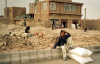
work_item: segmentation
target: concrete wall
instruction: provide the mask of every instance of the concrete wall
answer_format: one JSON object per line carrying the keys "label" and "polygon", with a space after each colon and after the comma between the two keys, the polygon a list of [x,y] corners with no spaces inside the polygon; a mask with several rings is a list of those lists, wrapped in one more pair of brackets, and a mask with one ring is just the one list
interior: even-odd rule
{"label": "concrete wall", "polygon": [[[86,20],[86,22],[85,22],[87,27],[92,29],[95,30],[100,30],[100,20]],[[84,25],[84,20],[81,20],[81,25]]]}
{"label": "concrete wall", "polygon": [[[63,59],[62,52],[62,50],[60,49],[45,49],[41,50],[34,50],[24,51],[12,52],[4,53],[0,53],[0,64],[26,64],[31,63],[44,61],[58,59],[60,58]],[[100,53],[100,46],[96,45],[98,46],[83,46],[82,48],[88,49],[88,50],[92,51],[93,54],[98,53]]]}

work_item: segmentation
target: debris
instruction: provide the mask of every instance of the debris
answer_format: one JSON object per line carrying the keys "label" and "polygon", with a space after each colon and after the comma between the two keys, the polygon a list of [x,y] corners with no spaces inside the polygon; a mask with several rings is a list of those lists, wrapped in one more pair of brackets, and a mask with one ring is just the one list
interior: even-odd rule
{"label": "debris", "polygon": [[[25,27],[17,25],[11,24],[12,25],[7,25],[1,24],[0,29],[1,29],[0,34],[0,46],[1,50],[0,48],[0,53],[6,51],[3,49],[9,49],[9,51],[14,52],[12,51],[17,51],[21,50],[19,51],[28,50],[36,50],[45,49],[49,49],[53,47],[56,41],[57,37],[59,37],[61,29],[52,30],[51,28],[47,28],[49,29],[42,27],[30,27],[30,33],[27,34],[29,35],[25,34]],[[73,41],[73,45],[76,46],[85,46],[96,45],[100,45],[100,38],[99,40],[100,36],[100,31],[92,31],[91,29],[91,32],[84,32],[83,30],[71,29],[65,28],[64,30],[68,31],[70,34],[71,32],[71,34]],[[12,37],[8,36],[5,36],[5,34],[10,34],[17,35]],[[37,38],[36,33],[40,33],[40,36],[41,34],[40,38]],[[30,36],[32,37],[28,37],[28,38],[27,40],[27,36]],[[25,39],[23,38],[20,37],[25,37]],[[41,38],[41,35],[42,37],[44,38]]]}
{"label": "debris", "polygon": [[7,51],[9,50],[8,48]]}

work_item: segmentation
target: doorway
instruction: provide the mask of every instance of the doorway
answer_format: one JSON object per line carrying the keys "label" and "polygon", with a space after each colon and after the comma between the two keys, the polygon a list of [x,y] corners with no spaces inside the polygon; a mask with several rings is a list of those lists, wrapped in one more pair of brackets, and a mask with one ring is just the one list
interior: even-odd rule
{"label": "doorway", "polygon": [[65,29],[65,25],[66,25],[64,21],[63,24],[63,25]]}
{"label": "doorway", "polygon": [[50,19],[51,22],[52,20],[52,28],[53,30],[56,24],[56,21],[60,21],[57,19]]}
{"label": "doorway", "polygon": [[62,18],[61,23],[63,26],[63,28],[67,28],[68,26],[68,20],[64,19],[63,20]]}
{"label": "doorway", "polygon": [[76,29],[78,28],[77,23],[78,25],[78,20],[74,20],[73,19],[72,24],[74,24]]}

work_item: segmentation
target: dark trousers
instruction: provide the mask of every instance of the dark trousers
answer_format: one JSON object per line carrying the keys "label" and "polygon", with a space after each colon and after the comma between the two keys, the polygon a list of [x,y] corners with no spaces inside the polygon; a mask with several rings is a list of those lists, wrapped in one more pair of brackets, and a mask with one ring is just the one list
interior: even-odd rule
{"label": "dark trousers", "polygon": [[66,40],[64,38],[60,37],[58,41],[59,42],[56,42],[53,48],[55,49],[57,46],[61,46],[65,44],[63,43],[66,43]]}

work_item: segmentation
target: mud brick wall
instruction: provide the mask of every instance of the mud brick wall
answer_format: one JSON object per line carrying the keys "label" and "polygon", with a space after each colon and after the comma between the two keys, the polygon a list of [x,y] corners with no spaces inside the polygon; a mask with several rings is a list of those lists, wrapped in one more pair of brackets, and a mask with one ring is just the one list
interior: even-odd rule
{"label": "mud brick wall", "polygon": [[[86,22],[85,23],[88,28],[90,28],[94,30],[100,30],[100,20],[86,20]],[[81,25],[84,25],[84,20],[81,20]]]}

